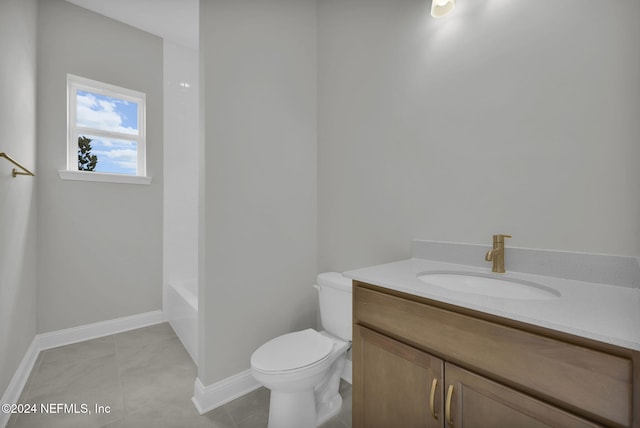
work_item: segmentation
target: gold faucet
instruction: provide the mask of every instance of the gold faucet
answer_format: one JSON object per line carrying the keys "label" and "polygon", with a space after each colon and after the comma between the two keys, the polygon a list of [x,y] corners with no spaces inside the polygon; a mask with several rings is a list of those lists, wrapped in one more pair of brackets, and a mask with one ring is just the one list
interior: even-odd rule
{"label": "gold faucet", "polygon": [[510,238],[513,236],[507,235],[497,234],[493,236],[493,249],[488,251],[485,256],[485,261],[493,261],[492,272],[499,273],[505,273],[504,258],[504,238]]}

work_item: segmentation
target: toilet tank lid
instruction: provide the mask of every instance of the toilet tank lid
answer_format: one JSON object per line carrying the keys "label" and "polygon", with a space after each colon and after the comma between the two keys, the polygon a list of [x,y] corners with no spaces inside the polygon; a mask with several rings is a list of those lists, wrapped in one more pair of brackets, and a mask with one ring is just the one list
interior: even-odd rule
{"label": "toilet tank lid", "polygon": [[337,272],[327,272],[317,275],[317,281],[318,285],[322,287],[322,286],[331,287],[345,291],[351,293],[352,291],[352,281],[350,278],[344,277],[341,273]]}

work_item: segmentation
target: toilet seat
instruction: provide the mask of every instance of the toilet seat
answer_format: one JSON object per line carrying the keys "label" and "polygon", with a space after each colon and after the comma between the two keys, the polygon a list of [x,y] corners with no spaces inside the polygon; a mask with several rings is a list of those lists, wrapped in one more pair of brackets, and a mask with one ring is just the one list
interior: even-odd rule
{"label": "toilet seat", "polygon": [[251,365],[254,369],[264,373],[278,373],[294,371],[318,364],[329,358],[335,342],[323,335],[312,329],[305,330],[286,334],[273,339],[263,345],[254,352],[251,358]]}

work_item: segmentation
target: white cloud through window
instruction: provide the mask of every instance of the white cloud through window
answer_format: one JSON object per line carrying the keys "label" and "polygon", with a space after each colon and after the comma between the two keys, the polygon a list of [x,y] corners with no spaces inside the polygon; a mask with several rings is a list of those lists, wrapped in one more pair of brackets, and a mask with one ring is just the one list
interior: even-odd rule
{"label": "white cloud through window", "polygon": [[98,129],[106,131],[134,135],[138,135],[138,129],[126,124],[132,119],[127,117],[125,110],[132,104],[126,101],[104,96],[97,96],[91,93],[82,91],[78,91],[77,100],[77,126]]}

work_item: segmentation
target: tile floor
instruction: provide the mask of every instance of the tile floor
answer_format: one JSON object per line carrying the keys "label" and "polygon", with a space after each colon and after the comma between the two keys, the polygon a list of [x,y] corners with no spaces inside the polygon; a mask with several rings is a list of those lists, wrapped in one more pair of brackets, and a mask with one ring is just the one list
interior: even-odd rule
{"label": "tile floor", "polygon": [[[41,413],[12,415],[7,428],[144,428],[148,427],[183,428],[258,428],[267,426],[268,414],[269,390],[261,388],[201,416],[197,412],[191,401],[197,368],[168,323],[153,326],[44,351],[39,356],[20,399],[20,403],[75,404],[79,413],[65,413],[61,407],[59,414],[52,413],[46,415]],[[351,428],[351,386],[343,381],[341,385],[341,393],[344,399],[341,413],[324,424],[322,428]],[[96,412],[95,405],[109,407],[109,411]],[[91,412],[81,413],[83,402]]]}

